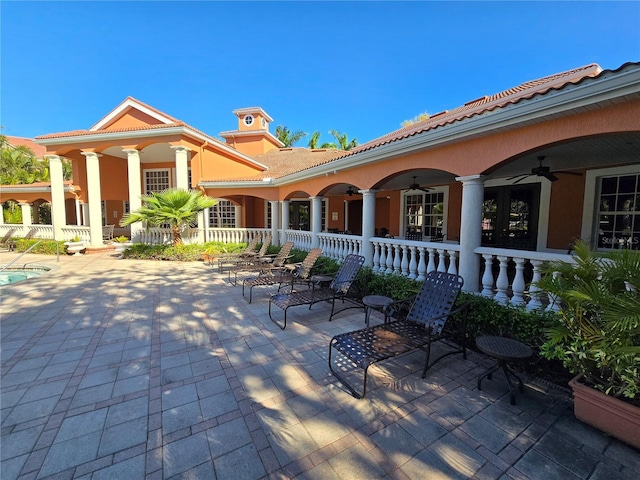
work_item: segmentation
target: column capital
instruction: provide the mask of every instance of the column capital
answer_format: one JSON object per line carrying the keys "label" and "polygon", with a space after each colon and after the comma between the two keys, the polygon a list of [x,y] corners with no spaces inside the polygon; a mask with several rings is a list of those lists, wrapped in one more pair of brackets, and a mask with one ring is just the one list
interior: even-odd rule
{"label": "column capital", "polygon": [[62,158],[61,156],[54,154],[46,154],[44,157],[45,159],[49,161],[54,160],[61,160]]}
{"label": "column capital", "polygon": [[139,150],[135,149],[127,148],[123,148],[122,151],[128,155],[132,155],[139,154]]}
{"label": "column capital", "polygon": [[311,196],[307,197],[311,200],[315,200],[318,199],[322,200],[324,197],[320,195],[315,195],[317,196]]}
{"label": "column capital", "polygon": [[486,180],[488,177],[485,175],[476,174],[478,175],[474,175],[455,177],[455,180],[464,184],[483,184]]}
{"label": "column capital", "polygon": [[374,195],[379,191],[375,189],[361,189],[363,190],[358,190],[358,194],[359,193],[363,195]]}
{"label": "column capital", "polygon": [[98,158],[102,156],[103,155],[95,152],[89,152],[81,151],[81,154],[88,158],[90,157],[94,158]]}
{"label": "column capital", "polygon": [[186,151],[186,152],[190,152],[190,150],[189,148],[182,145],[177,145],[169,147],[177,152]]}

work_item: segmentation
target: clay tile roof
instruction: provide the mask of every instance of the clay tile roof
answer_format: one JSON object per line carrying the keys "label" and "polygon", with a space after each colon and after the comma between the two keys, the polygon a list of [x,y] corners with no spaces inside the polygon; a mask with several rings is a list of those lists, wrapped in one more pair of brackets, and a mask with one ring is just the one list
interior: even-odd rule
{"label": "clay tile roof", "polygon": [[5,138],[9,144],[15,147],[24,146],[30,149],[34,153],[37,158],[43,158],[46,153],[46,147],[35,143],[33,139],[21,137],[7,136]]}
{"label": "clay tile roof", "polygon": [[334,159],[344,155],[345,151],[336,149],[316,149],[312,150],[300,147],[288,148],[275,149],[263,154],[251,156],[253,159],[260,163],[267,165],[268,169],[259,173],[252,177],[241,178],[215,179],[216,182],[223,181],[252,181],[261,180],[265,178],[278,178],[331,162]]}
{"label": "clay tile roof", "polygon": [[576,84],[584,79],[598,76],[603,71],[598,64],[590,64],[585,66],[526,82],[520,85],[493,95],[486,95],[466,103],[460,107],[432,115],[427,119],[402,128],[351,149],[345,156],[361,152],[402,139],[458,121],[490,111],[508,106],[547,92],[552,89],[560,89],[569,84]]}

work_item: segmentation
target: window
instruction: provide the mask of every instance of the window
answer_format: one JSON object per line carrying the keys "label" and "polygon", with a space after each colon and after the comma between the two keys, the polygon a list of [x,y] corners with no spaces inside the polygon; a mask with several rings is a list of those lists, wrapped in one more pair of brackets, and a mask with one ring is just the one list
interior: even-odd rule
{"label": "window", "polygon": [[604,249],[627,249],[640,250],[640,174],[599,177],[599,192],[596,215],[597,241],[597,248]]}
{"label": "window", "polygon": [[244,118],[244,123],[246,126],[250,126],[252,125],[254,121],[254,117],[251,115],[245,115]]}
{"label": "window", "polygon": [[445,191],[434,191],[425,193],[413,194],[408,194],[404,196],[404,216],[405,238],[409,240],[439,240],[444,238],[445,230],[445,214],[444,210],[445,200]]}
{"label": "window", "polygon": [[232,202],[225,200],[219,200],[218,203],[209,209],[209,214],[210,226],[213,228],[236,228],[235,210],[236,210],[235,206]]}
{"label": "window", "polygon": [[170,182],[169,180],[170,176],[170,172],[167,168],[162,170],[145,170],[145,193],[148,194],[156,192],[160,192],[170,188]]}

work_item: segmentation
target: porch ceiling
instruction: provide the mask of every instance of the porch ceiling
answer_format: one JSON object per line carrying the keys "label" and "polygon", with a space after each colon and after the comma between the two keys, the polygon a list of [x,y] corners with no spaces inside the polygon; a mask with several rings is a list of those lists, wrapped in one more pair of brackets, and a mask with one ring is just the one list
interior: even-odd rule
{"label": "porch ceiling", "polygon": [[611,135],[578,139],[574,141],[545,147],[517,157],[489,173],[492,178],[497,178],[522,174],[530,172],[531,168],[538,166],[537,156],[545,155],[544,165],[550,167],[551,171],[604,167],[629,164],[640,163],[640,132],[627,132]]}

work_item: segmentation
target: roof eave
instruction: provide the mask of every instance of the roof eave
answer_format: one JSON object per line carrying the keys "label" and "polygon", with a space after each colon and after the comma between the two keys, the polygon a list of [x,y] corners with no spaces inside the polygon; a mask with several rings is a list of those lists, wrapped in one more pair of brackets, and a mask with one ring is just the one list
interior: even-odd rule
{"label": "roof eave", "polygon": [[609,74],[601,78],[570,85],[558,90],[551,90],[528,99],[471,117],[467,118],[404,138],[386,143],[361,152],[346,155],[323,165],[281,177],[277,181],[278,186],[293,183],[341,170],[348,169],[449,143],[483,135],[501,128],[513,128],[517,125],[591,106],[632,95],[640,97],[640,64],[628,70]]}

